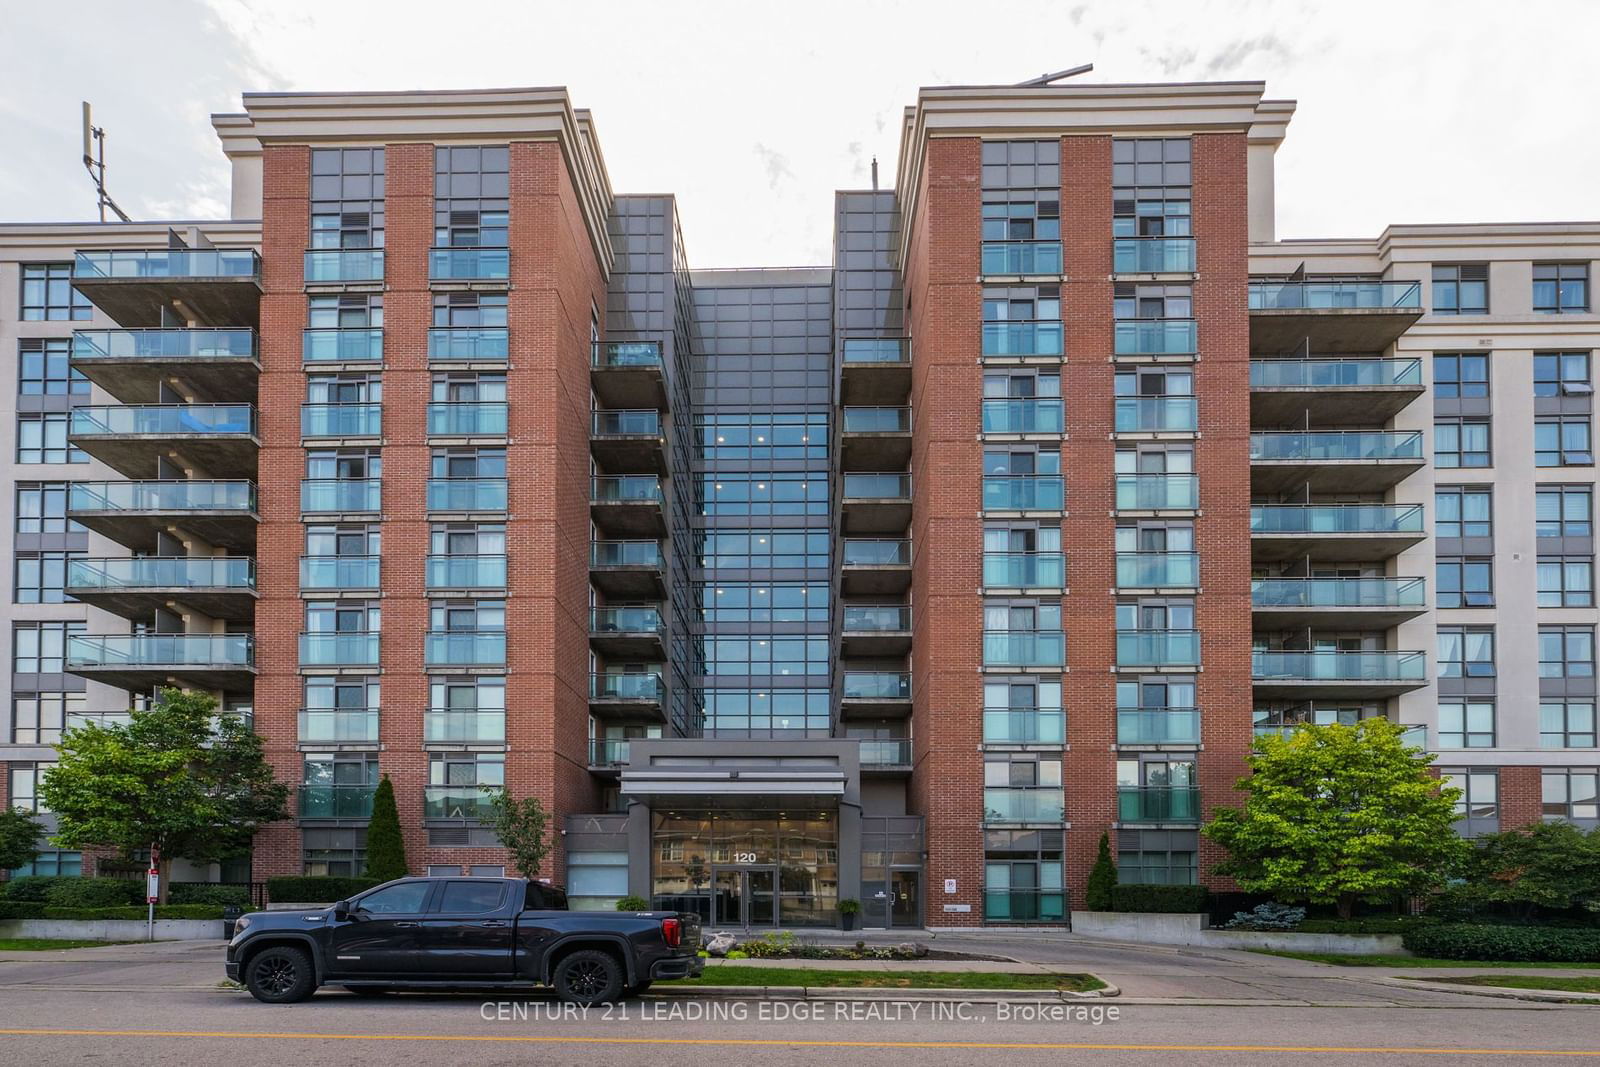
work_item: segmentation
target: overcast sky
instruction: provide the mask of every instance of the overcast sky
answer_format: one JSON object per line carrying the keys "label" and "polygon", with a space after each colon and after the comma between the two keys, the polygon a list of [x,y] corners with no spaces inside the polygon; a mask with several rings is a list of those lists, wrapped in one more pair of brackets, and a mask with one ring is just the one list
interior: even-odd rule
{"label": "overcast sky", "polygon": [[88,98],[109,135],[109,188],[133,218],[226,216],[228,172],[207,115],[240,110],[241,91],[415,89],[566,85],[576,105],[592,109],[615,191],[678,193],[691,266],[708,267],[820,264],[831,260],[831,192],[868,186],[870,159],[879,157],[884,187],[893,185],[899,116],[921,85],[1008,83],[1092,61],[1094,82],[1265,79],[1268,95],[1300,104],[1278,157],[1278,236],[1374,236],[1388,223],[1600,219],[1600,93],[1595,80],[1600,4],[1597,0],[1254,2],[1004,2],[1000,0],[716,2],[397,0],[0,0],[0,220],[61,221],[92,218],[95,198],[79,162],[79,100]]}

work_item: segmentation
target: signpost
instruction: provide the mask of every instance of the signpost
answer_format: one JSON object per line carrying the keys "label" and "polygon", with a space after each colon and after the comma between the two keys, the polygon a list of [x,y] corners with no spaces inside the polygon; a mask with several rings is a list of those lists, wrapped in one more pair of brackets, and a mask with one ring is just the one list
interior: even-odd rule
{"label": "signpost", "polygon": [[150,851],[150,864],[147,874],[147,941],[154,941],[154,911],[156,903],[159,897],[160,879],[158,867],[159,854],[157,849],[153,844]]}

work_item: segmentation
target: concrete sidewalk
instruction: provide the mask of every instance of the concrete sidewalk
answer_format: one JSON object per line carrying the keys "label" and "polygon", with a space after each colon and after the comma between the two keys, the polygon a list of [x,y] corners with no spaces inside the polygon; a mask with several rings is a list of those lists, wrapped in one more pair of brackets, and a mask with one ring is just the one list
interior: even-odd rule
{"label": "concrete sidewalk", "polygon": [[774,959],[730,959],[712,958],[706,960],[706,974],[711,975],[719,966],[744,966],[767,969],[801,969],[888,972],[920,971],[946,973],[1017,973],[1038,974],[1073,973],[1062,965],[1051,965],[1014,961],[975,961],[915,959],[907,960],[846,960],[782,958]]}

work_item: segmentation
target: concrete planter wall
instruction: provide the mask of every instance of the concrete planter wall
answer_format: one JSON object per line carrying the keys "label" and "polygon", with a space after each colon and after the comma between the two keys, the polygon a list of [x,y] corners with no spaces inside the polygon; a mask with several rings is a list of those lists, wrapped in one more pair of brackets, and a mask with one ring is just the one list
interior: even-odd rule
{"label": "concrete planter wall", "polygon": [[[0,921],[0,938],[35,938],[128,941],[144,940],[148,935],[149,928],[145,920],[81,920],[26,919]],[[221,939],[224,935],[224,924],[222,919],[199,920],[157,919],[154,924],[154,937],[161,940],[184,940]]]}
{"label": "concrete planter wall", "polygon": [[1403,947],[1400,936],[1391,934],[1339,934],[1209,929],[1209,916],[1197,913],[1130,913],[1073,911],[1071,915],[1071,927],[1074,934],[1143,943],[1226,949],[1262,948],[1271,950],[1346,955],[1409,955]]}

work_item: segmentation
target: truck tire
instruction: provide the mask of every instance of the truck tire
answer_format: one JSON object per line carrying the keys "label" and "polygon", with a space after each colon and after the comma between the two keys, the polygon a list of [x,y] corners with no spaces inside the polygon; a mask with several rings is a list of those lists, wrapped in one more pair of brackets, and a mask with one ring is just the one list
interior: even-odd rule
{"label": "truck tire", "polygon": [[554,978],[554,986],[562,1000],[583,1005],[592,1005],[606,1003],[619,999],[623,989],[623,969],[617,958],[605,951],[591,949],[576,951],[564,957],[557,966]]}
{"label": "truck tire", "polygon": [[307,999],[315,991],[316,981],[311,958],[304,950],[289,946],[273,946],[262,950],[251,959],[245,974],[245,986],[258,1001],[274,1004],[294,1003]]}

